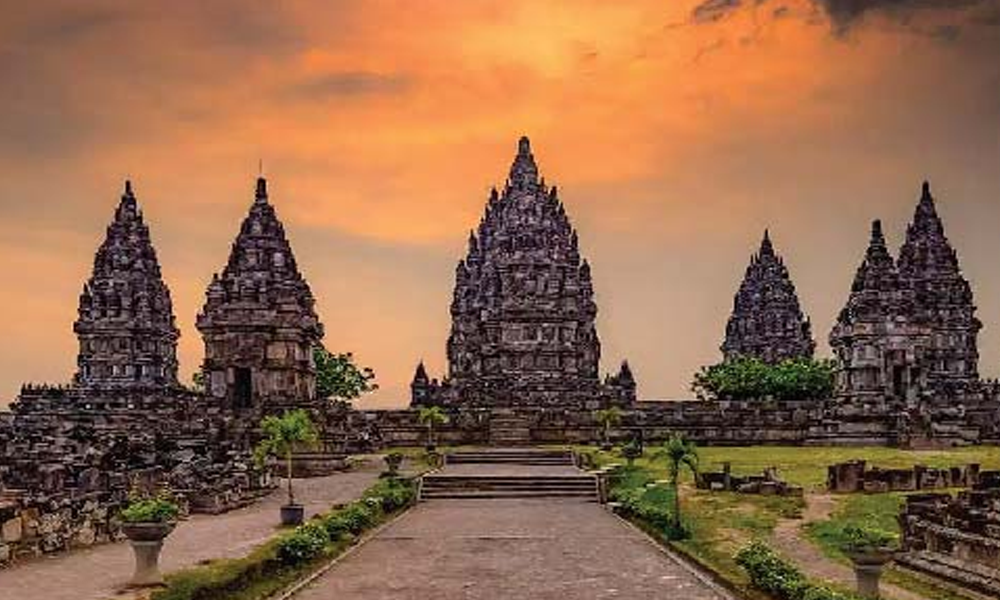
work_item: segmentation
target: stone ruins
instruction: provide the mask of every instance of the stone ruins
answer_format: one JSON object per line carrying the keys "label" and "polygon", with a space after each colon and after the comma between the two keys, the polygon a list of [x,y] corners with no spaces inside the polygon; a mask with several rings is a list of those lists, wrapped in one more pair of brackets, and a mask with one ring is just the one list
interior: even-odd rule
{"label": "stone ruins", "polygon": [[946,237],[929,188],[925,181],[916,212],[896,262],[888,251],[879,221],[874,221],[870,245],[856,275],[847,304],[840,314],[830,336],[830,342],[840,366],[837,381],[837,398],[852,404],[891,404],[912,408],[921,404],[954,404],[956,400],[973,403],[987,390],[979,379],[977,339],[981,324],[975,316],[976,309],[970,285],[962,275],[956,253]]}
{"label": "stone ruins", "polygon": [[[78,369],[69,385],[25,385],[8,412],[0,414],[0,562],[114,538],[119,534],[115,514],[131,486],[169,485],[193,512],[221,512],[251,501],[274,486],[268,474],[249,459],[260,417],[295,406],[309,409],[321,428],[322,448],[296,458],[296,472],[307,476],[337,468],[345,452],[425,443],[416,407],[441,406],[451,419],[438,429],[440,444],[589,443],[602,437],[593,410],[613,406],[621,409],[621,421],[611,429],[611,439],[657,441],[677,431],[701,444],[873,444],[924,447],[1000,442],[999,385],[978,378],[977,334],[980,328],[971,294],[926,185],[897,262],[890,256],[878,224],[831,338],[839,370],[835,397],[798,400],[653,402],[636,399],[636,380],[627,363],[602,379],[592,276],[559,194],[541,179],[527,138],[522,138],[503,192],[492,192],[484,216],[456,270],[447,375],[438,382],[419,364],[412,382],[410,409],[358,411],[317,397],[312,352],[324,336],[312,296],[261,178],[224,269],[212,278],[196,326],[204,341],[203,390],[184,387],[177,381],[177,330],[170,296],[132,186],[127,184],[80,298],[74,330],[79,340]],[[813,355],[815,345],[787,269],[766,233],[736,297],[723,348],[725,359],[751,355],[770,362]]]}
{"label": "stone ruins", "polygon": [[765,231],[759,252],[752,256],[741,285],[735,297],[733,312],[727,324],[725,340],[721,348],[726,361],[741,357],[754,357],[771,364],[793,358],[812,358],[815,347],[810,322],[802,312],[794,285],[783,261],[774,249],[769,232]]}
{"label": "stone ruins", "polygon": [[628,405],[635,401],[635,381],[627,363],[623,363],[618,373],[602,382],[599,377],[600,343],[594,322],[597,313],[589,263],[580,254],[578,238],[555,187],[548,187],[540,175],[527,138],[522,136],[502,194],[493,189],[477,231],[470,234],[467,257],[457,264],[451,313],[452,325],[447,347],[449,375],[440,383],[429,380],[423,364],[418,365],[412,384],[412,405],[451,405],[598,408],[609,405]]}
{"label": "stone ruins", "polygon": [[206,302],[195,323],[205,342],[205,358],[202,370],[207,394],[237,411],[255,409],[312,405],[315,398],[315,372],[312,353],[323,337],[323,328],[314,309],[315,301],[308,285],[299,272],[282,224],[268,200],[266,180],[258,178],[254,201],[233,245],[229,259],[221,274],[215,274],[206,292]]}

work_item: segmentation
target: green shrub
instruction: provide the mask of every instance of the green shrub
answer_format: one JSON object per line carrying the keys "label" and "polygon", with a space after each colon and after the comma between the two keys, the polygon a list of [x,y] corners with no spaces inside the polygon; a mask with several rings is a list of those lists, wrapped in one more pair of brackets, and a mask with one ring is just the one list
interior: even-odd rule
{"label": "green shrub", "polygon": [[784,400],[822,399],[828,397],[833,389],[835,365],[832,361],[801,358],[785,360],[773,365],[753,357],[741,357],[703,368],[695,377],[691,389],[701,398],[714,398],[744,400],[771,397]]}
{"label": "green shrub", "polygon": [[857,596],[835,590],[826,586],[812,583],[794,566],[788,563],[766,544],[760,541],[754,541],[740,549],[735,558],[736,563],[746,571],[752,585],[756,588],[779,600],[855,600]]}
{"label": "green shrub", "polygon": [[277,555],[283,564],[292,566],[304,563],[320,555],[323,551],[330,538],[322,524],[315,522],[311,522],[299,526],[280,540],[278,544]]}
{"label": "green shrub", "polygon": [[179,506],[166,494],[162,493],[153,497],[147,498],[133,497],[120,514],[122,521],[129,523],[149,522],[158,523],[164,523],[176,520],[180,512]]}
{"label": "green shrub", "polygon": [[636,468],[624,468],[612,477],[610,491],[610,499],[620,505],[618,512],[623,516],[636,520],[670,540],[686,539],[690,534],[683,526],[678,528],[670,508],[673,504],[673,490],[662,486],[645,487],[652,480],[646,471]]}
{"label": "green shrub", "polygon": [[855,525],[848,525],[842,528],[842,541],[839,549],[845,553],[864,553],[892,547],[898,539],[893,534],[872,528]]}

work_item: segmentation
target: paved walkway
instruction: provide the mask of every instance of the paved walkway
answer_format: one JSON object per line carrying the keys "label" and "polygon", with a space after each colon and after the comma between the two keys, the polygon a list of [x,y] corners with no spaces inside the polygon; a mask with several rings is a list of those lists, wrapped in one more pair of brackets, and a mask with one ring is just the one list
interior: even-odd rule
{"label": "paved walkway", "polygon": [[[571,500],[498,499],[494,500],[437,500],[421,503],[299,593],[294,600],[426,600],[583,599],[631,599],[722,600],[726,598],[655,547],[648,538],[618,520],[598,504]],[[472,466],[461,465],[463,474]],[[453,472],[450,465],[442,473]]]}
{"label": "paved walkway", "polygon": [[[120,592],[132,573],[133,557],[128,543],[102,545],[31,561],[0,571],[0,600],[104,600],[115,597],[131,597]],[[207,559],[242,556],[275,533],[280,505],[285,501],[284,490],[278,491],[249,507],[216,516],[196,515],[180,524],[168,540],[162,554],[161,566],[164,573],[194,565]],[[356,470],[327,477],[295,481],[296,498],[306,506],[306,516],[325,511],[334,503],[345,502],[357,497],[375,481],[381,468],[381,461],[371,460],[368,464]]]}

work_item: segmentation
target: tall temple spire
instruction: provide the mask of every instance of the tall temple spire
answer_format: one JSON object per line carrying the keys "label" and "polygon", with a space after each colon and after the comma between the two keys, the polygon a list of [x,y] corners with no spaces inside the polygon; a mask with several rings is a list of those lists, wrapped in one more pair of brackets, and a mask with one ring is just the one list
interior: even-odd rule
{"label": "tall temple spire", "polygon": [[957,255],[945,233],[943,224],[937,212],[929,184],[925,180],[912,222],[908,227],[905,241],[900,251],[898,266],[901,282],[912,290],[916,301],[913,320],[933,328],[932,347],[928,349],[929,382],[970,383],[978,380],[978,352],[977,337],[982,325],[975,315],[976,311],[971,287],[962,274]]}
{"label": "tall temple spire", "polygon": [[520,138],[507,185],[499,195],[492,191],[480,226],[470,235],[467,254],[457,267],[451,311],[452,327],[447,346],[449,376],[439,385],[426,382],[426,372],[419,365],[413,383],[413,404],[466,403],[490,406],[517,404],[571,406],[632,402],[635,394],[635,383],[609,388],[599,380],[600,344],[595,326],[596,308],[589,266],[580,255],[576,233],[554,191],[549,191],[540,181],[528,138]]}
{"label": "tall temple spire", "polygon": [[195,324],[203,336],[206,347],[204,369],[209,394],[227,400],[233,408],[244,408],[302,404],[315,401],[315,369],[311,358],[313,349],[323,337],[323,328],[315,311],[315,302],[309,286],[299,271],[290,245],[273,206],[267,200],[266,179],[259,177],[256,185],[255,200],[241,226],[226,265],[220,274],[216,274],[206,293],[206,302]]}
{"label": "tall temple spire", "polygon": [[775,252],[769,231],[765,230],[759,252],[752,257],[739,290],[735,297],[733,312],[727,324],[725,340],[721,348],[727,360],[743,357],[756,357],[768,362],[776,362],[788,358],[812,356],[815,346],[811,336],[811,325],[801,310],[794,285],[780,256]]}
{"label": "tall temple spire", "polygon": [[104,240],[95,256],[92,276],[84,285],[74,329],[79,339],[78,371],[74,378],[77,385],[103,387],[157,387],[177,385],[176,347],[179,331],[176,326],[169,291],[162,279],[159,263],[130,182],[126,180],[123,192]]}

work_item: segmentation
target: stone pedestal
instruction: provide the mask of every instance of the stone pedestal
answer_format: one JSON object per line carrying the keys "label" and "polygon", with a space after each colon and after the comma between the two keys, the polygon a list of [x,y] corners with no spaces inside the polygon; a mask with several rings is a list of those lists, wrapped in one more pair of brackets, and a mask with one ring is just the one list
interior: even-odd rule
{"label": "stone pedestal", "polygon": [[164,540],[174,528],[175,523],[130,523],[123,525],[122,530],[129,539],[135,556],[135,569],[129,585],[133,587],[148,587],[163,584],[163,577],[159,570],[158,563]]}
{"label": "stone pedestal", "polygon": [[857,592],[861,597],[869,599],[880,599],[879,583],[885,565],[891,561],[892,555],[888,552],[873,552],[869,553],[855,554],[850,556],[854,566],[857,588]]}

